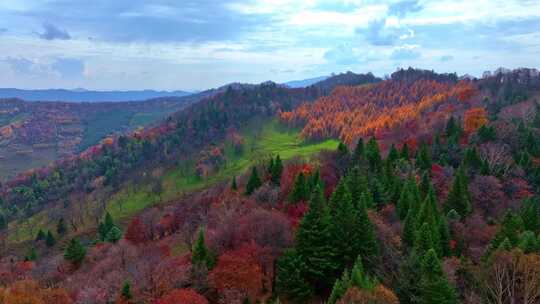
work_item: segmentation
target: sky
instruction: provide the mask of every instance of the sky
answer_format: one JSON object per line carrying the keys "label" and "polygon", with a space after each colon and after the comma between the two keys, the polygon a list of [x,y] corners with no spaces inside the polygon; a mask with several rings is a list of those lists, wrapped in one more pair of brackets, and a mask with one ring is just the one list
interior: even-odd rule
{"label": "sky", "polygon": [[33,88],[82,88],[100,90],[154,89],[159,90],[202,90],[233,82],[259,83],[269,80],[280,82],[314,77],[347,71],[368,72],[381,76],[391,73],[400,67],[413,67],[480,76],[483,71],[504,67],[510,68],[525,67],[540,68],[540,0],[273,0],[0,0],[0,87]]}

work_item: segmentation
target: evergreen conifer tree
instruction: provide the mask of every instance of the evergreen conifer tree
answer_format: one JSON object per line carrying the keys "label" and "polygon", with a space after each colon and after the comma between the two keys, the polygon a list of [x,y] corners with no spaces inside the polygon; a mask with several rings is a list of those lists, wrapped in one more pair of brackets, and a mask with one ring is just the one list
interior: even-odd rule
{"label": "evergreen conifer tree", "polygon": [[444,273],[440,262],[434,249],[430,249],[423,257],[421,266],[420,293],[420,304],[457,304],[458,302],[455,291],[449,283]]}
{"label": "evergreen conifer tree", "polygon": [[231,184],[231,190],[236,191],[238,190],[238,188],[236,180],[236,176],[233,176],[233,178]]}
{"label": "evergreen conifer tree", "polygon": [[121,231],[118,227],[114,226],[109,230],[106,237],[106,241],[111,243],[115,243],[122,238],[122,233]]}
{"label": "evergreen conifer tree", "polygon": [[48,247],[52,247],[56,244],[56,240],[51,232],[52,231],[48,231],[46,235],[45,242],[47,246]]}
{"label": "evergreen conifer tree", "polygon": [[272,167],[271,174],[271,181],[272,181],[274,185],[279,186],[283,170],[283,164],[279,154],[276,157],[276,158]]}
{"label": "evergreen conifer tree", "polygon": [[209,270],[213,267],[214,261],[212,254],[206,246],[205,241],[205,232],[203,228],[201,228],[198,233],[198,237],[193,247],[192,252],[192,264],[199,267],[204,267]]}
{"label": "evergreen conifer tree", "polygon": [[86,253],[86,248],[80,243],[78,239],[74,238],[70,242],[64,253],[64,258],[68,261],[77,266],[84,260]]}
{"label": "evergreen conifer tree", "polygon": [[131,300],[133,297],[131,289],[131,284],[128,282],[130,281],[125,281],[122,287],[121,294],[122,298],[125,300]]}
{"label": "evergreen conifer tree", "polygon": [[57,224],[57,231],[58,235],[64,235],[67,231],[67,229],[65,223],[64,218],[60,218]]}
{"label": "evergreen conifer tree", "polygon": [[38,241],[44,240],[46,239],[46,235],[44,231],[41,229],[40,228],[38,232],[35,240]]}
{"label": "evergreen conifer tree", "polygon": [[430,153],[426,144],[422,143],[419,150],[417,154],[416,163],[417,167],[424,171],[431,170],[431,168],[432,162]]}
{"label": "evergreen conifer tree", "polygon": [[305,272],[307,267],[302,258],[295,249],[290,249],[285,251],[283,255],[278,259],[277,264],[276,287],[277,292],[286,296],[296,303],[304,303],[314,295],[314,289],[306,279]]}
{"label": "evergreen conifer tree", "polygon": [[472,211],[470,199],[470,195],[468,189],[468,182],[463,167],[460,167],[456,173],[453,182],[452,187],[449,193],[445,204],[445,208],[447,212],[453,209],[463,218],[469,215]]}
{"label": "evergreen conifer tree", "polygon": [[314,191],[309,205],[309,209],[301,221],[298,230],[296,238],[296,246],[298,253],[303,259],[306,265],[305,277],[312,285],[317,290],[324,290],[331,287],[334,282],[335,276],[339,268],[339,263],[336,262],[336,252],[332,240],[332,219],[323,197],[322,189],[318,186]]}
{"label": "evergreen conifer tree", "polygon": [[382,161],[378,144],[375,138],[371,138],[366,146],[365,155],[368,162],[370,171],[376,173],[377,173],[381,172],[382,168]]}
{"label": "evergreen conifer tree", "polygon": [[309,194],[307,182],[305,176],[303,172],[300,172],[296,177],[293,186],[293,188],[289,196],[289,200],[293,203],[296,203],[302,201],[306,201],[308,198]]}
{"label": "evergreen conifer tree", "polygon": [[250,195],[257,189],[262,185],[262,183],[259,177],[258,172],[256,167],[253,167],[252,170],[250,177],[246,186],[246,195]]}

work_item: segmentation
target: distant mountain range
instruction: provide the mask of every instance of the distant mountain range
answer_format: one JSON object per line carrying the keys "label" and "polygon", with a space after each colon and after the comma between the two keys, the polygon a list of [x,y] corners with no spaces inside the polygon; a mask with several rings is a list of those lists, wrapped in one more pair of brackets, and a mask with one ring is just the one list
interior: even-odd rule
{"label": "distant mountain range", "polygon": [[26,90],[10,88],[0,88],[0,98],[18,98],[29,101],[55,101],[78,102],[111,102],[134,101],[165,97],[181,97],[193,94],[192,93],[183,91],[156,91],[152,90],[130,91],[94,91],[82,89],[71,90],[63,89]]}
{"label": "distant mountain range", "polygon": [[325,80],[331,77],[332,76],[321,76],[319,77],[311,78],[302,80],[298,80],[290,81],[283,84],[287,86],[287,87],[294,88],[301,88],[310,86],[314,84]]}

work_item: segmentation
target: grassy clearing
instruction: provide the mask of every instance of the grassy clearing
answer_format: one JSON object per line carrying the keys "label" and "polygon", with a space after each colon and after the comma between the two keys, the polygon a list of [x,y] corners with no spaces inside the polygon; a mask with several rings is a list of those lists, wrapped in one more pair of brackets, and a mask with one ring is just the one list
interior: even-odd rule
{"label": "grassy clearing", "polygon": [[247,126],[242,133],[245,139],[244,150],[240,155],[234,153],[232,145],[226,144],[225,153],[228,161],[214,174],[207,178],[201,178],[195,174],[195,162],[187,162],[182,164],[177,168],[166,173],[162,179],[163,191],[161,198],[151,192],[148,187],[124,190],[115,195],[108,205],[108,210],[115,219],[120,219],[132,216],[150,206],[176,198],[186,193],[202,189],[214,184],[229,180],[234,176],[240,175],[253,166],[273,155],[279,154],[283,160],[299,157],[308,158],[324,150],[335,150],[339,142],[335,140],[328,140],[317,143],[307,143],[300,139],[298,130],[291,130],[281,125],[274,119],[263,124]]}

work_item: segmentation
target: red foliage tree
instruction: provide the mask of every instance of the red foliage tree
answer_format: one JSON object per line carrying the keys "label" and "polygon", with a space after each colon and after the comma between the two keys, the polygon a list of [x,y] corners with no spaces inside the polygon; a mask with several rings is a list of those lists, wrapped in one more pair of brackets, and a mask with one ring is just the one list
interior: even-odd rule
{"label": "red foliage tree", "polygon": [[241,299],[223,299],[225,303],[231,303],[248,298],[251,302],[255,302],[256,298],[261,294],[263,287],[263,276],[261,267],[258,262],[258,249],[256,245],[252,244],[247,244],[238,249],[227,252],[219,257],[216,267],[209,273],[209,280],[211,284],[220,294],[225,295],[225,291],[230,290],[238,291],[243,298]]}
{"label": "red foliage tree", "polygon": [[206,298],[199,294],[195,291],[191,289],[176,289],[159,299],[154,302],[154,304],[177,304],[181,303],[192,304],[209,304]]}
{"label": "red foliage tree", "polygon": [[134,244],[140,244],[144,243],[148,241],[148,233],[147,228],[139,217],[135,217],[130,223],[124,237],[127,240]]}

